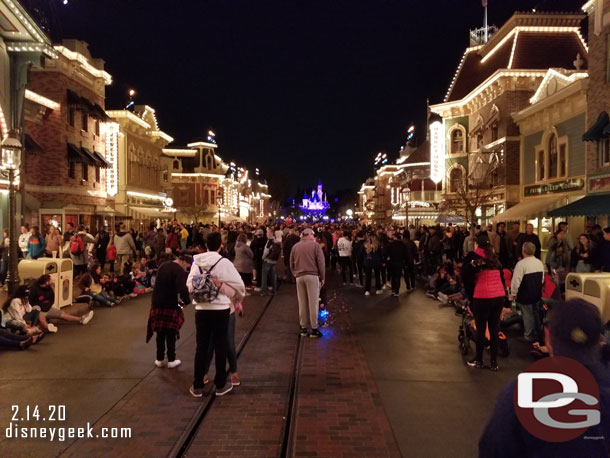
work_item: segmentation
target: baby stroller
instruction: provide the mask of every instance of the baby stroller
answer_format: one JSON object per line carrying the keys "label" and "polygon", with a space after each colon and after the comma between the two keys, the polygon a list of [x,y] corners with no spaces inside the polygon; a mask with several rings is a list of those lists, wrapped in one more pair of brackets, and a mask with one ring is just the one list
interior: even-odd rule
{"label": "baby stroller", "polygon": [[[462,322],[459,328],[458,335],[458,339],[460,352],[464,355],[468,354],[471,347],[469,342],[476,342],[477,331],[475,321],[470,309],[466,304],[462,308]],[[510,350],[507,336],[502,331],[498,331],[498,355],[502,357],[506,357],[510,354]],[[489,330],[485,329],[485,348],[488,348],[490,344],[489,335]]]}

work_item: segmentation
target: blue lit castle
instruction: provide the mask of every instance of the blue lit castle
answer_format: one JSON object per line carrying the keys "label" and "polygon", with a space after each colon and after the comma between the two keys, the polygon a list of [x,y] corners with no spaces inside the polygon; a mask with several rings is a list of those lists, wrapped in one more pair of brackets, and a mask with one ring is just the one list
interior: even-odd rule
{"label": "blue lit castle", "polygon": [[320,180],[317,186],[317,190],[313,190],[309,199],[306,194],[303,197],[302,204],[299,206],[307,216],[321,216],[325,214],[329,207],[325,193],[323,191],[323,186]]}

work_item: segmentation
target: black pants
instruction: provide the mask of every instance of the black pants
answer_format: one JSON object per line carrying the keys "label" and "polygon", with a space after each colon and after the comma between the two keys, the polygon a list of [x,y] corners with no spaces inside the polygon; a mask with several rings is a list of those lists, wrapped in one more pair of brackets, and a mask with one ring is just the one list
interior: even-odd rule
{"label": "black pants", "polygon": [[499,298],[483,299],[473,298],[472,309],[477,330],[476,341],[476,359],[482,362],[485,343],[486,328],[488,327],[490,338],[490,346],[491,360],[495,362],[497,358],[498,336],[501,310],[505,301],[505,297],[497,297]]}
{"label": "black pants", "polygon": [[167,329],[167,330],[158,331],[156,338],[157,350],[157,354],[156,359],[159,361],[163,361],[164,359],[166,347],[167,345],[167,352],[168,362],[174,361],[176,356],[175,348],[176,340],[176,331]]}
{"label": "black pants", "polygon": [[371,289],[372,277],[373,272],[375,276],[375,282],[376,290],[380,290],[382,286],[381,281],[381,267],[364,267],[365,275],[365,291],[370,291]]}
{"label": "black pants", "polygon": [[214,380],[216,387],[221,388],[225,385],[227,376],[226,368],[227,350],[227,333],[230,309],[221,310],[197,310],[195,314],[196,334],[196,340],[197,344],[195,356],[193,388],[198,389],[204,387],[203,378],[205,374],[205,361],[209,345],[211,339],[215,354],[215,364],[216,372]]}
{"label": "black pants", "polygon": [[415,269],[413,264],[410,265],[408,264],[404,266],[403,271],[404,279],[405,277],[405,282],[407,289],[411,289],[415,288]]}
{"label": "black pants", "polygon": [[363,285],[364,283],[364,267],[362,262],[358,261],[355,263],[358,273],[358,276],[360,285]]}
{"label": "black pants", "polygon": [[84,264],[80,265],[74,265],[73,268],[73,272],[74,278],[78,277],[79,275],[84,274],[87,270],[87,264]]}
{"label": "black pants", "polygon": [[244,283],[245,286],[248,287],[252,285],[252,277],[253,277],[251,272],[249,273],[243,273],[239,272],[241,278]]}
{"label": "black pants", "polygon": [[260,288],[261,287],[262,277],[262,270],[263,264],[262,259],[259,263],[258,259],[255,263],[255,268],[257,277],[256,278],[256,287]]}
{"label": "black pants", "polygon": [[339,257],[339,262],[341,269],[342,279],[343,283],[352,283],[353,279],[353,268],[351,258],[352,257],[346,256]]}
{"label": "black pants", "polygon": [[391,282],[391,288],[393,293],[398,294],[400,289],[400,285],[402,274],[403,267],[399,264],[390,264],[388,267],[390,272]]}

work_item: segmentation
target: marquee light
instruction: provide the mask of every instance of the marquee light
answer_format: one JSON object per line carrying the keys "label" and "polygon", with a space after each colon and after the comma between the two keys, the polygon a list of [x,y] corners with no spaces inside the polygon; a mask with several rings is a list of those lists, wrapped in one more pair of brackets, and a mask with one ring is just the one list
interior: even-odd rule
{"label": "marquee light", "polygon": [[126,118],[131,121],[137,124],[146,129],[151,129],[151,126],[145,121],[131,112],[127,110],[105,110],[109,117],[114,118]]}
{"label": "marquee light", "polygon": [[36,93],[30,90],[26,89],[25,92],[25,98],[36,103],[52,110],[55,110],[59,108],[60,104],[54,101]]}
{"label": "marquee light", "polygon": [[513,68],[512,67],[513,60],[516,47],[518,39],[519,32],[518,30],[515,34],[515,37],[513,42],[510,56],[508,66],[509,69]]}
{"label": "marquee light", "polygon": [[462,68],[467,56],[470,52],[475,51],[483,47],[483,45],[480,45],[472,47],[466,48],[461,60],[454,75],[449,88],[445,96],[444,100],[445,102],[449,99],[450,94],[453,89],[458,76]]}
{"label": "marquee light", "polygon": [[62,45],[58,45],[53,48],[69,60],[76,61],[88,72],[95,77],[104,79],[105,85],[110,85],[112,82],[112,77],[110,74],[103,70],[98,69],[91,65],[86,57],[78,52],[72,51]]}
{"label": "marquee light", "polygon": [[158,200],[164,202],[166,201],[167,197],[166,195],[162,195],[150,194],[132,191],[127,191],[127,195],[133,196],[136,197],[140,197],[150,199]]}
{"label": "marquee light", "polygon": [[554,78],[559,79],[563,81],[568,85],[576,80],[589,77],[587,72],[577,72],[567,75],[550,68],[540,84],[534,95],[529,100],[531,104],[534,104],[542,99],[546,93],[546,89],[550,80]]}
{"label": "marquee light", "polygon": [[430,154],[431,158],[430,177],[437,185],[442,180],[445,174],[445,146],[444,123],[435,120],[430,126]]}

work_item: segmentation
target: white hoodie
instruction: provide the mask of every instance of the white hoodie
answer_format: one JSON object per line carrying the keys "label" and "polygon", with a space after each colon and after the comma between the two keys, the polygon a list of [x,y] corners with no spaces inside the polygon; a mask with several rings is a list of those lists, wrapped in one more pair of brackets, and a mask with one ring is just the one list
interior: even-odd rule
{"label": "white hoodie", "polygon": [[[242,279],[237,270],[229,259],[221,259],[221,255],[217,252],[208,252],[196,255],[193,257],[193,264],[187,279],[187,288],[192,294],[193,288],[192,284],[194,275],[200,275],[199,266],[203,270],[207,270],[216,264],[211,273],[211,275],[232,288],[241,296],[245,296],[245,287]],[[230,308],[230,298],[220,293],[213,301],[209,302],[197,303],[193,302],[196,310],[222,310]]]}

